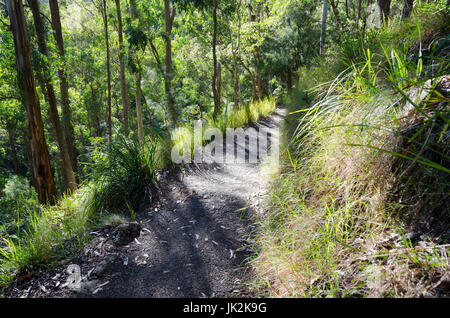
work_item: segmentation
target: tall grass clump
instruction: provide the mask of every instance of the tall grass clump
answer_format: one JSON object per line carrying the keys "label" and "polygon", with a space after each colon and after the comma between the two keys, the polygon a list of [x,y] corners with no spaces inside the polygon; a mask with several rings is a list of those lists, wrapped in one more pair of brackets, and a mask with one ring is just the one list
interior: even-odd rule
{"label": "tall grass clump", "polygon": [[276,102],[274,96],[268,96],[261,100],[255,100],[244,106],[227,110],[225,109],[221,112],[216,120],[212,119],[212,114],[207,115],[202,124],[202,134],[195,134],[193,122],[183,123],[173,130],[171,134],[172,143],[181,156],[184,149],[189,149],[192,156],[195,154],[195,147],[202,146],[207,142],[203,140],[204,131],[208,129],[215,128],[219,129],[224,135],[227,128],[234,128],[243,127],[248,124],[253,123],[273,113],[276,109]]}
{"label": "tall grass clump", "polygon": [[27,215],[21,215],[21,228],[14,234],[1,234],[0,265],[0,286],[8,285],[18,276],[33,272],[39,267],[69,256],[80,250],[89,238],[87,233],[91,225],[90,221],[91,217],[95,212],[90,204],[92,193],[88,187],[83,187],[70,196],[66,195],[61,198],[57,206],[46,206],[42,205],[37,209],[30,210]]}
{"label": "tall grass clump", "polygon": [[141,199],[146,197],[151,199],[152,195],[151,185],[154,183],[157,171],[167,164],[167,158],[166,147],[164,138],[146,140],[142,145],[136,140],[129,140],[122,138],[113,143],[110,147],[105,147],[102,153],[97,156],[97,160],[94,171],[90,179],[92,180],[94,196],[92,202],[96,209],[106,212],[119,212],[122,210],[126,214],[129,207],[135,209],[142,200]]}
{"label": "tall grass clump", "polygon": [[[448,105],[449,96],[445,92],[450,82],[448,71],[449,60],[444,48],[438,49],[448,32],[448,16],[440,11],[427,14],[419,10],[411,21],[391,26],[375,39],[354,42],[355,48],[345,41],[340,53],[324,64],[328,71],[337,70],[332,79],[291,98],[291,128],[282,157],[280,177],[272,181],[270,207],[260,222],[255,244],[258,252],[252,263],[256,271],[255,284],[261,291],[276,297],[404,297],[443,296],[450,294],[445,282],[449,267],[449,246],[450,211],[448,203],[450,163],[448,140],[448,127],[450,116]],[[303,70],[300,86],[309,80],[308,71]],[[308,106],[301,97],[314,95],[314,101]],[[427,57],[418,50],[421,46],[428,49]]]}
{"label": "tall grass clump", "polygon": [[211,117],[208,121],[213,127],[217,127],[223,132],[225,132],[227,128],[235,128],[242,127],[250,123],[257,122],[260,118],[268,116],[275,111],[276,107],[276,102],[274,96],[268,96],[263,99],[259,100],[254,100],[247,104],[240,107],[225,110],[219,115],[217,120],[215,122]]}

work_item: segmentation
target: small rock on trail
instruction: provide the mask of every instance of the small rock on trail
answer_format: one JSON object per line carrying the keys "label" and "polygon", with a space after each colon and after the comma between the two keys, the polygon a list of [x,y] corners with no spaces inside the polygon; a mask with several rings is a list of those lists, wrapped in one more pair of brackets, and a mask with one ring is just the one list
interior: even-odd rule
{"label": "small rock on trail", "polygon": [[113,242],[115,246],[124,246],[134,241],[140,234],[141,229],[141,225],[139,223],[135,222],[129,222],[131,223],[127,223],[121,224],[116,228],[112,234],[114,237]]}

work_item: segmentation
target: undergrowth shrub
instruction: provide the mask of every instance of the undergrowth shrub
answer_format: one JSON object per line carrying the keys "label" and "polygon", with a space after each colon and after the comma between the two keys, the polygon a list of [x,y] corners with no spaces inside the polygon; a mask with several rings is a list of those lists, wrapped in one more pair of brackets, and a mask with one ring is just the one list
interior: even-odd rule
{"label": "undergrowth shrub", "polygon": [[94,205],[97,205],[99,209],[111,212],[123,209],[135,209],[141,200],[139,199],[152,195],[150,187],[155,180],[155,175],[159,168],[160,159],[156,150],[158,146],[158,140],[148,140],[142,145],[136,140],[119,139],[109,147],[105,147],[103,156],[100,156],[95,166],[91,179],[94,185]]}
{"label": "undergrowth shrub", "polygon": [[0,234],[16,234],[26,222],[26,217],[31,210],[38,209],[38,201],[36,192],[25,177],[14,175],[7,179],[5,186],[2,190],[3,194],[0,200]]}

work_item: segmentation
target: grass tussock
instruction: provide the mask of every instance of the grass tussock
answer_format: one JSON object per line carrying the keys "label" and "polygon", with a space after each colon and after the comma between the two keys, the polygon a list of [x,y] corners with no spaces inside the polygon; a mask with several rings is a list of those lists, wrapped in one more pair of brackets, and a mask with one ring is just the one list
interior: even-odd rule
{"label": "grass tussock", "polygon": [[193,122],[189,122],[179,126],[178,129],[173,130],[171,134],[171,138],[174,146],[180,155],[184,155],[185,150],[190,150],[191,157],[195,155],[196,147],[202,147],[207,141],[203,140],[206,130],[217,129],[223,134],[225,135],[227,128],[234,128],[243,127],[248,124],[253,123],[264,117],[268,116],[274,112],[276,108],[276,101],[272,95],[261,100],[255,100],[244,106],[237,108],[232,108],[229,110],[224,110],[214,122],[212,115],[202,122],[201,133],[196,133]]}
{"label": "grass tussock", "polygon": [[[380,32],[379,42],[355,42],[355,47],[340,47],[348,53],[346,59],[332,58],[322,65],[328,73],[332,69],[339,70],[332,80],[291,97],[291,122],[285,130],[286,147],[282,155],[281,172],[278,178],[272,181],[270,207],[261,220],[256,240],[258,254],[252,261],[256,273],[255,284],[265,295],[276,297],[428,297],[448,295],[449,245],[450,211],[448,203],[450,162],[448,127],[450,116],[448,105],[448,48],[435,49],[442,40],[442,34],[448,34],[448,15],[427,9],[418,13],[419,19]],[[430,56],[419,56],[415,50],[422,38],[419,34],[427,34]],[[299,87],[306,88],[310,75],[317,73],[317,69],[302,70]],[[365,52],[357,60],[351,59],[352,52]]]}

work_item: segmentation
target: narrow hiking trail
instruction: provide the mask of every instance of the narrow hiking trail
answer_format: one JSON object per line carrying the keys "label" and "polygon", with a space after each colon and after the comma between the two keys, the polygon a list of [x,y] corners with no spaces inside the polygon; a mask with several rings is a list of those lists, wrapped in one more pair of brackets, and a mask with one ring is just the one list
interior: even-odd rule
{"label": "narrow hiking trail", "polygon": [[[244,297],[249,294],[245,284],[250,270],[245,261],[252,254],[248,247],[254,227],[250,217],[260,211],[266,182],[260,163],[246,164],[190,164],[185,166],[182,173],[168,175],[158,183],[158,199],[138,211],[136,221],[141,224],[140,235],[131,243],[122,247],[115,247],[107,238],[111,232],[109,228],[90,233],[93,237],[82,258],[74,261],[81,269],[81,289],[76,291],[65,288],[49,286],[43,288],[48,292],[39,291],[39,295],[32,293],[27,297],[194,297],[226,297],[237,296]],[[278,128],[281,124],[286,113],[285,109],[278,109],[273,115],[254,124],[254,128],[265,128],[273,137],[278,138]],[[64,280],[64,273],[50,273],[49,280]],[[237,147],[247,147],[238,143]]]}

